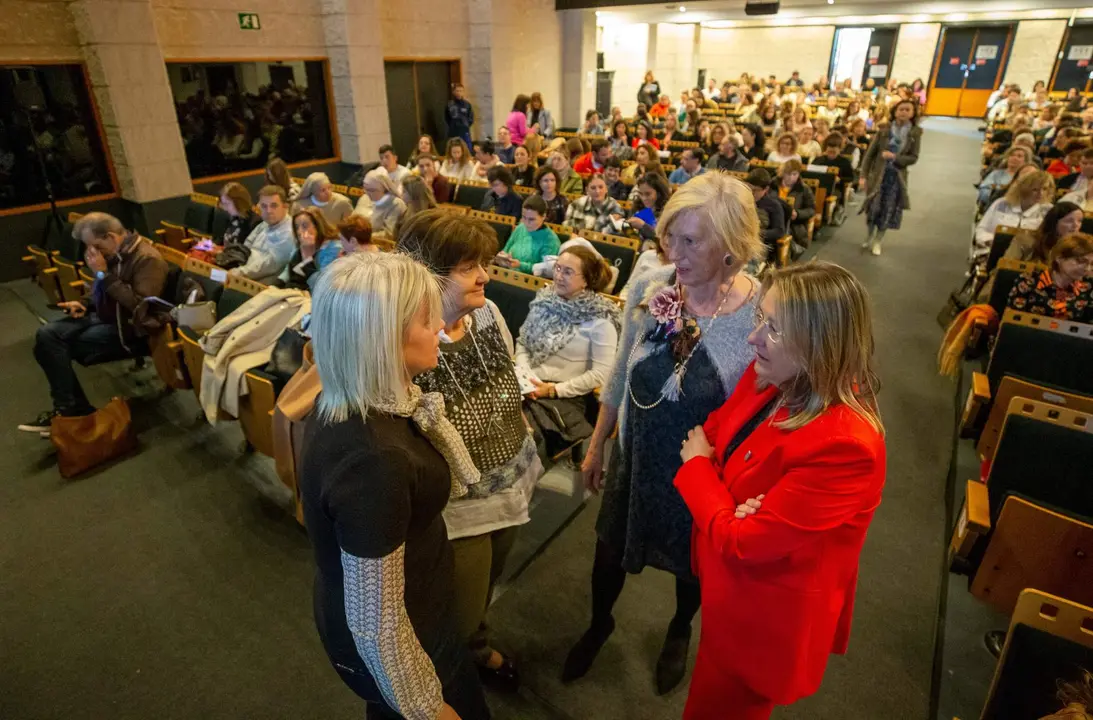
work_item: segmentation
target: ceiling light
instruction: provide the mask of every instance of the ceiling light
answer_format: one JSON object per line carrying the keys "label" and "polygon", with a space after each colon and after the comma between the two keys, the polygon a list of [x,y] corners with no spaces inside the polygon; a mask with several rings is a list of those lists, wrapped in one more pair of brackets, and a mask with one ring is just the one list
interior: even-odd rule
{"label": "ceiling light", "polygon": [[926,22],[930,20],[930,16],[926,14],[917,14],[912,16],[911,16],[910,20],[915,23],[919,23]]}
{"label": "ceiling light", "polygon": [[835,0],[827,0],[827,4],[831,5],[834,4]]}
{"label": "ceiling light", "polygon": [[598,17],[602,14],[601,13],[600,11],[595,11],[595,16]]}
{"label": "ceiling light", "polygon": [[685,13],[686,11],[686,7],[681,5],[678,9],[680,11],[678,12]]}
{"label": "ceiling light", "polygon": [[962,21],[968,19],[968,15],[965,13],[953,13],[946,16],[945,20],[952,22],[957,22]]}

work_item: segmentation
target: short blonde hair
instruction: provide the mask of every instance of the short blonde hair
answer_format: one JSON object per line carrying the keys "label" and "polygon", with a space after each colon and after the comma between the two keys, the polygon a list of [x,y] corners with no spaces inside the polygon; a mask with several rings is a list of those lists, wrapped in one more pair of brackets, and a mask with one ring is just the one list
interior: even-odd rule
{"label": "short blonde hair", "polygon": [[1048,202],[1054,195],[1054,180],[1050,174],[1044,171],[1035,171],[1022,176],[1012,182],[1005,193],[1005,201],[1012,206],[1019,205],[1023,197],[1039,187],[1043,192],[1042,202]]}
{"label": "short blonde hair", "polygon": [[656,229],[660,244],[664,243],[674,223],[681,217],[690,213],[700,214],[714,234],[717,241],[733,259],[733,267],[739,269],[751,261],[766,257],[766,247],[760,239],[760,227],[753,193],[745,183],[725,172],[719,171],[708,171],[679,187],[666,204]]}
{"label": "short blonde hair", "polygon": [[776,425],[785,429],[801,428],[817,418],[833,405],[843,404],[860,415],[879,432],[884,433],[876,401],[879,382],[872,366],[874,343],[871,308],[867,291],[849,271],[833,263],[814,261],[774,270],[764,281],[762,295],[774,289],[778,291],[778,314],[784,341],[803,370],[783,392],[783,402],[789,410],[789,417]]}
{"label": "short blonde hair", "polygon": [[799,142],[795,134],[790,132],[783,132],[777,139],[775,143],[775,152],[781,152],[780,147],[783,140],[791,140],[792,146],[791,153],[797,153]]}
{"label": "short blonde hair", "polygon": [[366,419],[369,410],[405,400],[410,379],[405,363],[403,346],[407,331],[416,314],[425,306],[432,322],[441,315],[441,296],[437,278],[425,267],[407,256],[395,253],[355,253],[338,259],[320,273],[312,301],[310,327],[315,360],[322,387],[317,404],[318,415],[324,422],[341,422],[356,414]]}

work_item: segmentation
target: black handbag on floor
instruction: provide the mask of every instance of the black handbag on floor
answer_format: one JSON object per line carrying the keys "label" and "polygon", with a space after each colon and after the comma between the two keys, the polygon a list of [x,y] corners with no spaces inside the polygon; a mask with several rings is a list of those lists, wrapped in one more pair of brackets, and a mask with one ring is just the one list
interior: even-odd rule
{"label": "black handbag on floor", "polygon": [[978,289],[977,275],[973,272],[959,289],[951,293],[945,305],[937,316],[938,323],[944,329],[948,329],[955,318],[973,303]]}

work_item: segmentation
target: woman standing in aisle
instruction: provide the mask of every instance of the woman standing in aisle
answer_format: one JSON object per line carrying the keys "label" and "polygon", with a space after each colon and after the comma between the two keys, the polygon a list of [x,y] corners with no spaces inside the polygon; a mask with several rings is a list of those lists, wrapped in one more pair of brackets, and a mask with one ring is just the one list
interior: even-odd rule
{"label": "woman standing in aisle", "polygon": [[819,689],[829,655],[847,651],[861,549],[881,497],[885,478],[885,442],[876,400],[878,383],[872,366],[874,343],[867,291],[846,269],[817,261],[774,271],[765,283],[749,344],[754,347],[754,360],[725,404],[689,433],[680,451],[683,464],[673,481],[694,518],[693,556],[702,589],[702,632],[684,720],[767,720],[776,704],[791,704]]}
{"label": "woman standing in aisle", "polygon": [[469,488],[466,497],[450,502],[443,515],[455,553],[455,592],[456,626],[468,643],[482,679],[495,688],[512,691],[520,684],[515,663],[490,646],[485,617],[492,590],[501,575],[518,527],[528,521],[529,500],[543,469],[521,410],[522,397],[513,362],[513,339],[497,307],[486,299],[487,267],[498,251],[496,234],[484,220],[430,209],[407,220],[400,233],[398,247],[444,279],[443,322],[438,366],[415,377],[423,391],[443,394],[446,412],[462,438],[483,481]]}
{"label": "woman standing in aisle", "polygon": [[512,142],[516,145],[523,145],[529,126],[527,119],[531,100],[527,95],[519,94],[514,101],[513,107],[506,121],[506,126],[509,131]]}
{"label": "woman standing in aisle", "polygon": [[866,197],[860,212],[865,213],[868,233],[862,249],[869,249],[874,256],[881,255],[881,244],[887,230],[898,230],[901,225],[903,211],[910,208],[907,168],[918,161],[922,131],[917,125],[915,102],[902,99],[890,109],[888,125],[878,130],[863,159],[860,188]]}
{"label": "woman standing in aisle", "polygon": [[299,481],[304,515],[317,566],[314,597],[316,625],[328,657],[344,683],[368,703],[367,717],[374,720],[394,718],[489,719],[488,707],[454,619],[453,552],[440,514],[450,499],[465,495],[481,478],[457,432],[445,416],[442,397],[424,393],[408,379],[436,366],[442,302],[437,282],[425,268],[406,257],[385,253],[359,253],[337,260],[320,276],[314,297],[310,329],[322,390],[306,429]]}
{"label": "woman standing in aisle", "polygon": [[[582,469],[587,488],[605,493],[598,520],[592,583],[592,618],[590,627],[567,654],[562,679],[569,682],[585,675],[616,625],[611,613],[628,573],[638,573],[648,565],[676,576],[676,607],[656,666],[656,692],[666,694],[683,680],[693,618],[700,605],[699,588],[690,563],[691,515],[671,483],[682,462],[671,449],[725,400],[752,359],[746,340],[752,328],[759,283],[742,271],[748,263],[765,255],[752,191],[742,182],[722,172],[709,172],[681,186],[666,205],[656,231],[670,267],[657,268],[629,284],[618,354],[601,396],[601,409]],[[608,475],[604,474],[605,446],[618,424],[619,433]]]}

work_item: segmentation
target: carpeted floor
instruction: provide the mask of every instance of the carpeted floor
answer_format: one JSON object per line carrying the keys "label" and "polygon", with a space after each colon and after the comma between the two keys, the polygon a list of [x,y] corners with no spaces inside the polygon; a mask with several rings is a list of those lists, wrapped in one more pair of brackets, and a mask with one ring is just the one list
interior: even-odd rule
{"label": "carpeted floor", "polygon": [[[311,563],[306,536],[282,510],[268,459],[239,455],[237,428],[196,423],[197,406],[190,392],[159,397],[149,369],[134,372],[123,362],[84,372],[92,400],[101,402],[118,393],[130,394],[143,446],[138,454],[77,482],[59,479],[47,442],[13,431],[14,425],[45,408],[48,389],[30,354],[37,318],[9,287],[0,291],[0,378],[0,448],[7,468],[0,481],[0,718],[13,720],[195,718],[358,718],[363,708],[330,670],[315,635],[310,609]],[[927,713],[944,525],[944,481],[949,455],[953,394],[951,385],[934,374],[934,356],[941,331],[933,320],[944,296],[960,279],[968,234],[978,145],[966,122],[930,120],[920,162],[911,171],[912,202],[903,231],[890,234],[880,259],[860,254],[864,225],[855,215],[815,252],[852,269],[873,292],[877,318],[878,364],[884,384],[882,405],[889,434],[889,470],[886,494],[864,550],[855,629],[849,656],[834,659],[818,695],[775,715],[782,718],[924,718]],[[557,681],[561,658],[586,621],[596,502],[592,502],[535,558],[533,554],[575,507],[561,479],[555,496],[536,509],[516,566],[531,563],[503,592],[491,612],[497,636],[521,658],[526,685],[517,698],[491,697],[498,719],[584,718],[641,720],[679,717],[686,690],[658,699],[652,691],[652,668],[673,603],[671,578],[653,571],[631,579],[618,608],[619,628],[587,678],[566,688]]]}

